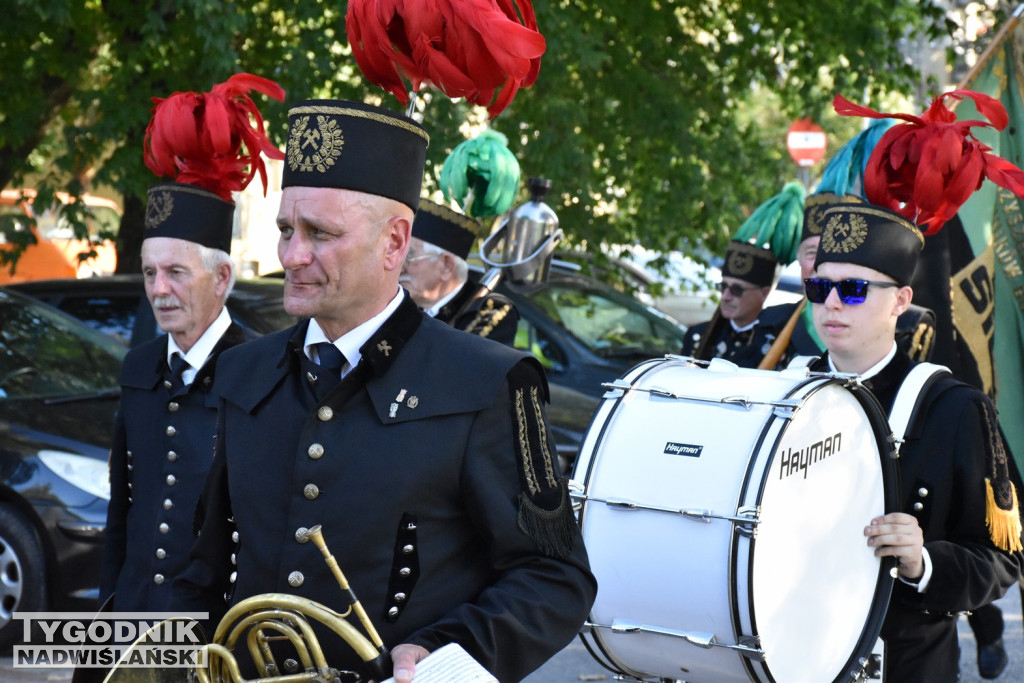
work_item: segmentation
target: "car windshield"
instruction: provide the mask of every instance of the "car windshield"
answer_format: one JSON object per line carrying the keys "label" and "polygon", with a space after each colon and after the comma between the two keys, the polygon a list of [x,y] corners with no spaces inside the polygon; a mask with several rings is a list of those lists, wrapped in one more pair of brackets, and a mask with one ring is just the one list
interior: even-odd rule
{"label": "car windshield", "polygon": [[120,365],[126,350],[122,345],[49,307],[30,299],[0,291],[0,400],[32,398],[57,399],[117,390]]}
{"label": "car windshield", "polygon": [[596,354],[605,357],[644,355],[655,356],[677,352],[682,345],[684,330],[670,319],[634,298],[596,282],[573,278],[552,278],[547,287],[530,295],[530,300]]}

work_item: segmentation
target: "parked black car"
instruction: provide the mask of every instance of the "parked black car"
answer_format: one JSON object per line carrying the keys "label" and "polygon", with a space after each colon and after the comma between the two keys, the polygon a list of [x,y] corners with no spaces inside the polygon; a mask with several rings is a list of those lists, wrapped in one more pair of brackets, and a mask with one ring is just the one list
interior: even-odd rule
{"label": "parked black car", "polygon": [[[521,315],[515,346],[534,354],[546,368],[551,392],[549,415],[562,465],[568,468],[604,391],[601,385],[616,378],[641,360],[680,350],[685,330],[675,321],[641,301],[581,273],[572,263],[554,262],[547,285],[538,291],[522,291],[502,281],[497,290],[513,300]],[[148,338],[155,332],[141,276],[118,276],[109,278],[40,280],[10,286],[39,298],[79,318],[95,328],[123,340]],[[233,319],[261,333],[283,328],[295,322],[282,308],[282,281],[279,274],[258,280],[239,280],[227,302]],[[139,312],[150,324],[139,325]],[[474,268],[473,278],[482,273]]]}
{"label": "parked black car", "polygon": [[[143,280],[140,274],[78,279],[47,279],[11,284],[10,288],[45,302],[81,320],[98,331],[113,336],[126,345],[135,345],[152,337],[159,333],[151,308],[146,300]],[[227,306],[232,319],[242,325],[262,334],[294,325],[295,319],[284,311],[282,299],[283,287],[281,282],[267,279],[238,279],[227,301]]]}
{"label": "parked black car", "polygon": [[119,391],[118,378],[125,347],[76,320],[34,299],[0,288],[0,648],[6,648],[21,636],[22,622],[12,622],[13,611],[94,610],[98,593],[100,558],[109,492],[107,461]]}

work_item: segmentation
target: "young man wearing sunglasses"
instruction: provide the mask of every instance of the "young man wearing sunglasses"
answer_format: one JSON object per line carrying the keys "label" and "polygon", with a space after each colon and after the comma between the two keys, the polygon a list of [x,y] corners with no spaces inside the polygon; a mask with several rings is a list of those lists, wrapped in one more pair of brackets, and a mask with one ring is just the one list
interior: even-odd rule
{"label": "young man wearing sunglasses", "polygon": [[[1008,455],[999,433],[995,410],[985,394],[943,372],[936,381],[926,385],[899,452],[900,486],[899,510],[864,522],[866,542],[877,556],[896,556],[899,573],[882,627],[887,681],[955,681],[958,677],[957,615],[1000,598],[1021,576],[1020,518],[1008,470]],[[916,364],[895,342],[897,320],[910,304],[914,291],[909,287],[924,240],[917,227],[895,212],[868,204],[844,204],[828,209],[812,276],[804,280],[816,329],[828,352],[810,366],[813,371],[857,373],[889,415],[905,379]]]}
{"label": "young man wearing sunglasses", "polygon": [[745,242],[735,240],[730,243],[722,269],[722,280],[718,286],[721,296],[719,307],[710,321],[690,327],[680,354],[705,360],[723,358],[743,367],[756,367],[777,336],[776,327],[761,323],[759,316],[776,279],[777,261],[771,251]]}

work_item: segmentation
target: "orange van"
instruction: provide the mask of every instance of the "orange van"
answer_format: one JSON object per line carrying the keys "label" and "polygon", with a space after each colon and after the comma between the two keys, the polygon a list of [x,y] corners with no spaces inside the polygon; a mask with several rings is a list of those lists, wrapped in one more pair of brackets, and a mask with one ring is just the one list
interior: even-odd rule
{"label": "orange van", "polygon": [[[68,194],[56,193],[56,204],[41,212],[34,204],[35,191],[30,189],[0,191],[0,250],[11,251],[19,233],[31,232],[36,240],[20,256],[13,272],[9,264],[0,265],[0,284],[55,277],[83,277],[112,274],[116,268],[116,247],[110,239],[94,247],[88,240],[76,238],[68,220],[62,216],[62,208],[71,201]],[[90,235],[95,238],[102,231],[116,233],[120,224],[121,209],[115,201],[87,194],[82,197],[90,215],[86,219]],[[96,255],[83,260],[78,255],[95,249]]]}

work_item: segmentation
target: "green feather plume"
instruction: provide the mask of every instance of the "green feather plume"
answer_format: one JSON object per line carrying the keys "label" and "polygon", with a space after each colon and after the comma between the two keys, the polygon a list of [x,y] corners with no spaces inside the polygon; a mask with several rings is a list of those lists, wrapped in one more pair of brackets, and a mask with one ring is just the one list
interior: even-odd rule
{"label": "green feather plume", "polygon": [[446,200],[456,202],[468,216],[479,218],[487,218],[502,214],[512,206],[518,193],[520,180],[520,169],[518,161],[507,146],[507,139],[503,134],[488,129],[475,138],[460,143],[446,159],[441,169],[440,184]]}
{"label": "green feather plume", "polygon": [[782,265],[788,264],[796,260],[801,233],[803,227],[805,191],[803,185],[797,182],[790,182],[785,185],[782,191],[759,206],[739,228],[733,239],[768,247]]}

